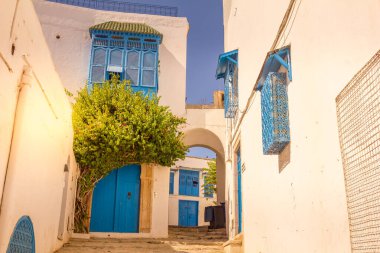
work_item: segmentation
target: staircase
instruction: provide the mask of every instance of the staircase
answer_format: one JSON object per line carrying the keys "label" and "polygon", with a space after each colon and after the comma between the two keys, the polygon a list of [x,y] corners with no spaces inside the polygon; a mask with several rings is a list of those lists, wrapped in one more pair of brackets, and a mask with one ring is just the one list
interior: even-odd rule
{"label": "staircase", "polygon": [[226,232],[224,228],[220,229],[209,229],[207,226],[203,227],[185,227],[169,226],[169,240],[181,241],[185,241],[192,242],[190,241],[198,242],[196,241],[209,242],[218,243],[218,242],[222,243],[228,240],[227,237]]}

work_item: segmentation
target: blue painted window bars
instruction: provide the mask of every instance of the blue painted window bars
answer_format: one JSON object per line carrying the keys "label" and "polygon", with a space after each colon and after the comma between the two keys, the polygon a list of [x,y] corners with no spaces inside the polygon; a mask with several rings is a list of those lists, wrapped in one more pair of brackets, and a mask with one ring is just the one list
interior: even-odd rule
{"label": "blue painted window bars", "polygon": [[[269,53],[265,62],[263,68],[258,84],[257,89],[261,91],[261,106],[262,128],[262,135],[263,153],[266,155],[279,154],[290,141],[289,117],[287,87],[287,77],[292,81],[292,74],[290,56],[290,47],[286,47]],[[279,70],[281,66],[288,71],[279,73]]]}
{"label": "blue painted window bars", "polygon": [[234,118],[236,113],[238,109],[238,51],[234,50],[220,55],[219,57],[216,74],[216,79],[224,78],[224,98],[225,118]]}

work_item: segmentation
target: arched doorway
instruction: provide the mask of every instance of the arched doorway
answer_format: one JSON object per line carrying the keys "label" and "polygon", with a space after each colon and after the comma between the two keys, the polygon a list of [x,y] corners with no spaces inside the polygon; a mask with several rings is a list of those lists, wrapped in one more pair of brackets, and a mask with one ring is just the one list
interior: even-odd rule
{"label": "arched doorway", "polygon": [[216,153],[216,158],[217,182],[217,203],[225,203],[225,154],[224,147],[219,137],[213,132],[207,129],[203,128],[193,128],[186,131],[185,130],[184,143],[190,147],[204,147],[209,149]]}

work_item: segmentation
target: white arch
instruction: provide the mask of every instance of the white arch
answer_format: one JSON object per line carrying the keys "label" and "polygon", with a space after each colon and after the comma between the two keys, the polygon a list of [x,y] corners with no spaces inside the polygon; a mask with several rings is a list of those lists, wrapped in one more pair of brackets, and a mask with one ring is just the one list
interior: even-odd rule
{"label": "white arch", "polygon": [[225,144],[225,128],[224,109],[187,109],[187,126],[184,131],[185,134],[184,139],[184,143],[190,147],[197,146],[205,147],[210,149],[216,153],[217,177],[217,203],[225,202]]}

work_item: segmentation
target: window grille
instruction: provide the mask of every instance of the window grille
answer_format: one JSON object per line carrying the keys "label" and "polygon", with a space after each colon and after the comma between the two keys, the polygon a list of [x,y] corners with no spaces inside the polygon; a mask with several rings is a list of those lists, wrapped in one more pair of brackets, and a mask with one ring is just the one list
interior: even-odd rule
{"label": "window grille", "polygon": [[336,103],[340,145],[345,181],[352,253],[376,252],[380,252],[380,156],[380,50],[376,55],[359,71],[336,98]]}
{"label": "window grille", "polygon": [[287,96],[286,73],[278,73],[270,72],[268,75],[261,91],[261,106],[262,128],[262,133],[263,153],[266,155],[279,154],[282,150],[290,141],[290,137],[288,113],[288,100]]}
{"label": "window grille", "polygon": [[24,216],[19,219],[19,220],[16,225],[12,234],[6,253],[34,253],[35,251],[35,241],[34,234],[33,225],[29,217],[28,216]]}
{"label": "window grille", "polygon": [[225,118],[234,118],[237,113],[238,109],[238,50],[233,50],[235,51],[228,52],[220,55],[219,58],[216,74],[216,79],[224,78],[224,100]]}
{"label": "window grille", "polygon": [[109,79],[116,74],[122,80],[127,80],[128,84],[136,91],[141,91],[146,94],[151,92],[156,93],[158,88],[158,46],[162,39],[162,34],[146,24],[130,23],[123,23],[111,21],[96,25],[90,28],[90,33],[92,37],[92,48],[90,65],[89,82],[90,88],[95,83],[101,83]]}

